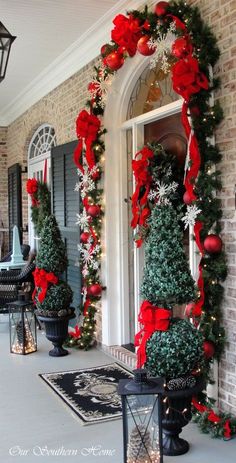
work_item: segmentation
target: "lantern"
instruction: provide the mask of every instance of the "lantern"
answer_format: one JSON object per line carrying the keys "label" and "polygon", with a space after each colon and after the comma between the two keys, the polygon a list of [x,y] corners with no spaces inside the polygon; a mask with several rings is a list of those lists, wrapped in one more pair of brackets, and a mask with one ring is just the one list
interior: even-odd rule
{"label": "lantern", "polygon": [[134,370],[134,379],[128,380],[119,380],[118,392],[121,396],[122,402],[123,430],[123,441],[124,463],[163,463],[162,438],[162,395],[164,391],[163,379],[159,378],[151,379],[147,379],[147,371],[143,369]]}
{"label": "lantern", "polygon": [[16,37],[12,36],[2,23],[0,21],[0,83],[5,77],[6,71],[9,58],[9,57],[11,46]]}
{"label": "lantern", "polygon": [[12,353],[25,355],[37,351],[37,342],[36,323],[36,319],[34,311],[34,304],[30,301],[26,301],[24,295],[19,295],[17,300],[15,302],[9,303],[9,320],[10,342],[10,352]]}

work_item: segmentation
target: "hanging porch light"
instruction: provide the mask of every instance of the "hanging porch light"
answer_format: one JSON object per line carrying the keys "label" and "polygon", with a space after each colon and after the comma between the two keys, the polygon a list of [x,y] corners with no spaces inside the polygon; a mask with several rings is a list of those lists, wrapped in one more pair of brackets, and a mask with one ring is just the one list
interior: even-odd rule
{"label": "hanging porch light", "polygon": [[0,82],[5,78],[7,66],[9,58],[11,46],[16,37],[11,35],[4,25],[0,21]]}

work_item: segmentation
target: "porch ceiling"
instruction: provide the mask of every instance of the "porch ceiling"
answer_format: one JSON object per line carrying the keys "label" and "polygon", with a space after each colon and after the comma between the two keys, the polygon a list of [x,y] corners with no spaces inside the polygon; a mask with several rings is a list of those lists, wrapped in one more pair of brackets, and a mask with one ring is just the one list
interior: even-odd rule
{"label": "porch ceiling", "polygon": [[[89,60],[96,56],[103,39],[109,39],[109,30],[108,25],[116,13],[131,7],[137,2],[130,0],[41,0],[0,0],[0,19],[12,35],[18,36],[13,44],[5,80],[0,84],[0,126],[7,125],[45,94],[75,72]],[[89,46],[94,48],[96,42],[96,50],[93,55],[87,51]],[[79,60],[78,49],[83,52],[83,58]],[[77,56],[76,60],[72,61],[72,55],[76,50]],[[66,67],[65,62],[70,55],[70,64]],[[36,92],[40,85],[40,91]],[[60,70],[57,69],[60,64]]]}

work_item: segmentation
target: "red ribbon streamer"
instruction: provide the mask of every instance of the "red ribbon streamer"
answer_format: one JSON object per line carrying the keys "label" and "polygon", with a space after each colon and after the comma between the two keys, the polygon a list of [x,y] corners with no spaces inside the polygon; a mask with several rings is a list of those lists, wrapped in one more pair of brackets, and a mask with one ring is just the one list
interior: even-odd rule
{"label": "red ribbon streamer", "polygon": [[227,419],[224,425],[224,436],[226,439],[230,439],[232,435],[232,433],[230,425],[230,421],[231,420]]}
{"label": "red ribbon streamer", "polygon": [[74,152],[74,161],[77,167],[84,173],[83,167],[80,161],[82,155],[83,147],[85,143],[85,155],[89,169],[91,170],[95,165],[95,158],[94,153],[92,148],[92,144],[96,139],[98,135],[99,129],[100,131],[101,122],[98,117],[93,114],[89,114],[86,110],[82,110],[79,114],[76,123],[76,130],[79,142]]}
{"label": "red ribbon streamer", "polygon": [[138,320],[142,327],[140,331],[135,335],[135,346],[138,346],[137,357],[137,368],[141,368],[145,364],[146,360],[146,344],[148,339],[150,338],[154,331],[167,331],[169,327],[170,321],[170,310],[169,310],[152,305],[149,301],[146,300],[141,304]]}
{"label": "red ribbon streamer", "polygon": [[89,298],[87,299],[86,299],[83,309],[83,315],[86,316],[88,315],[88,308],[91,302]]}
{"label": "red ribbon streamer", "polygon": [[35,288],[32,295],[32,299],[33,299],[35,303],[35,297],[37,293],[38,300],[41,304],[43,302],[46,296],[47,290],[49,285],[52,284],[57,284],[58,282],[58,277],[52,272],[47,272],[43,269],[39,269],[37,266],[35,270],[33,273],[35,285]]}
{"label": "red ribbon streamer", "polygon": [[[150,210],[148,206],[148,195],[150,191],[150,187],[152,178],[148,171],[149,163],[150,159],[154,157],[154,152],[144,145],[144,148],[135,155],[135,158],[132,162],[132,167],[135,178],[136,183],[136,187],[132,197],[132,216],[131,227],[135,228],[139,225],[144,227],[146,226],[146,222],[150,214]],[[136,243],[138,247],[142,244],[142,239],[137,239]],[[137,160],[137,157],[141,155],[140,159]]]}
{"label": "red ribbon streamer", "polygon": [[47,181],[47,159],[45,159],[44,164],[44,168],[43,181],[46,185]]}
{"label": "red ribbon streamer", "polygon": [[182,108],[182,122],[188,141],[191,135],[191,138],[189,148],[189,153],[190,157],[191,165],[186,174],[184,185],[191,201],[197,200],[197,198],[194,192],[194,182],[199,172],[201,160],[200,154],[196,138],[194,134],[191,134],[191,126],[190,126],[187,114],[187,105],[184,101]]}

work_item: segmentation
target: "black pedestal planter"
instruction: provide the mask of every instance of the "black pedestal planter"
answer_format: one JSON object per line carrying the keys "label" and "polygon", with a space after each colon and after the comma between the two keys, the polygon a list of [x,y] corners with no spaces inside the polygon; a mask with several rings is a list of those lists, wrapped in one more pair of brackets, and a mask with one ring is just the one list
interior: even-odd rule
{"label": "black pedestal planter", "polygon": [[[191,420],[191,403],[192,397],[204,389],[205,385],[204,381],[202,379],[198,379],[194,387],[187,389],[175,391],[166,391],[165,394],[169,399],[163,403],[163,417],[162,421],[163,433],[163,455],[174,456],[185,454],[189,449],[189,445],[187,441],[179,437],[183,427]],[[186,412],[182,413],[184,409]],[[167,409],[168,413],[166,414]]]}
{"label": "black pedestal planter", "polygon": [[68,351],[62,347],[63,344],[68,335],[68,326],[69,320],[76,316],[73,314],[65,317],[59,317],[51,318],[49,317],[37,316],[38,319],[45,324],[45,330],[47,339],[52,342],[54,347],[49,353],[50,356],[57,357],[68,355]]}

